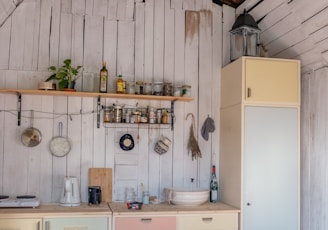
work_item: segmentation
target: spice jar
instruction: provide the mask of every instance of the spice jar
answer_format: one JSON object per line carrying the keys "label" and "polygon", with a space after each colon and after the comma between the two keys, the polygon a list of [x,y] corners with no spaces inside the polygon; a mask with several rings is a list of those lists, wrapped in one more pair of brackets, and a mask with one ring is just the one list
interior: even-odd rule
{"label": "spice jar", "polygon": [[104,111],[103,122],[107,123],[109,122],[113,122],[114,119],[113,108],[112,106],[105,106],[103,107]]}
{"label": "spice jar", "polygon": [[163,83],[161,82],[157,82],[153,83],[153,95],[160,96],[164,95],[163,94]]}
{"label": "spice jar", "polygon": [[175,85],[173,91],[173,96],[177,96],[180,97],[181,95],[181,91],[182,87],[179,85]]}
{"label": "spice jar", "polygon": [[121,123],[122,119],[122,107],[120,106],[114,106],[114,122],[119,123]]}
{"label": "spice jar", "polygon": [[130,94],[135,94],[135,82],[128,82],[126,83],[127,87],[127,93]]}
{"label": "spice jar", "polygon": [[152,107],[149,107],[148,110],[148,115],[149,123],[152,124],[156,123],[157,119],[156,109]]}
{"label": "spice jar", "polygon": [[167,83],[169,82],[165,83],[164,82],[163,89],[163,95],[166,96],[171,96],[172,94],[172,83]]}
{"label": "spice jar", "polygon": [[144,91],[143,86],[144,88],[144,83],[141,81],[137,81],[135,84],[135,94],[143,94]]}
{"label": "spice jar", "polygon": [[148,82],[144,82],[143,93],[145,95],[151,95],[152,93],[152,83]]}

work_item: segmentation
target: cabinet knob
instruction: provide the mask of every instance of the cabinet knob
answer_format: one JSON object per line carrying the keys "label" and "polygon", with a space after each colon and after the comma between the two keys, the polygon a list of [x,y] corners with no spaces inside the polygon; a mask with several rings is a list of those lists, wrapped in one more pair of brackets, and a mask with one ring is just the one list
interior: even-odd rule
{"label": "cabinet knob", "polygon": [[245,205],[250,206],[251,206],[251,202],[250,204],[249,202]]}

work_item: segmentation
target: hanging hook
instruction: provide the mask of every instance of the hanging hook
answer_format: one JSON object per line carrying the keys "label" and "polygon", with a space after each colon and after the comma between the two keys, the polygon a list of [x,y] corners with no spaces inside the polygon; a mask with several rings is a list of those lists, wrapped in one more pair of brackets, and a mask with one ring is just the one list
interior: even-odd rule
{"label": "hanging hook", "polygon": [[190,115],[192,118],[193,129],[195,126],[195,118],[193,114],[194,113],[188,113],[185,120],[187,120]]}

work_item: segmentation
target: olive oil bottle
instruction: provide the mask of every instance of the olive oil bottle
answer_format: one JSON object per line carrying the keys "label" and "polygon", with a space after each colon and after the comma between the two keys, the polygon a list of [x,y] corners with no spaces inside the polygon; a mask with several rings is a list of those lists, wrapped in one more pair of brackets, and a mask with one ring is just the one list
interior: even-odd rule
{"label": "olive oil bottle", "polygon": [[103,62],[102,65],[102,69],[100,71],[100,75],[99,88],[99,92],[102,93],[107,93],[107,87],[108,75],[108,71],[106,67],[106,62]]}

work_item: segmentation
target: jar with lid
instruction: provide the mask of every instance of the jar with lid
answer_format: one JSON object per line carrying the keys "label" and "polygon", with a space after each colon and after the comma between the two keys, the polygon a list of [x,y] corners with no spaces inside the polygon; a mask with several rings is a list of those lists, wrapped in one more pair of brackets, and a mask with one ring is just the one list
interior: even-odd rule
{"label": "jar with lid", "polygon": [[148,191],[144,191],[143,194],[143,204],[149,204],[149,192]]}
{"label": "jar with lid", "polygon": [[119,123],[121,123],[122,119],[122,107],[117,105],[118,106],[114,106],[114,122]]}
{"label": "jar with lid", "polygon": [[143,87],[144,89],[144,83],[141,81],[137,81],[135,84],[135,94],[143,94],[144,90]]}
{"label": "jar with lid", "polygon": [[154,82],[153,85],[153,95],[160,96],[164,95],[163,94],[163,83],[161,82]]}
{"label": "jar with lid", "polygon": [[113,122],[114,118],[113,107],[111,106],[103,106],[104,113],[103,116],[104,114],[103,118],[103,122],[107,123],[112,122]]}
{"label": "jar with lid", "polygon": [[166,96],[172,96],[172,83],[168,82],[166,82],[165,84],[164,82],[163,89],[163,95]]}
{"label": "jar with lid", "polygon": [[150,124],[155,124],[157,120],[157,118],[156,109],[152,107],[149,107],[148,110],[148,119]]}
{"label": "jar with lid", "polygon": [[180,85],[175,85],[173,88],[173,96],[175,96],[180,97],[181,95],[182,86]]}
{"label": "jar with lid", "polygon": [[182,96],[186,97],[190,97],[191,95],[191,86],[189,85],[186,85],[182,86]]}
{"label": "jar with lid", "polygon": [[152,83],[150,82],[144,82],[143,93],[145,95],[151,95],[152,93]]}
{"label": "jar with lid", "polygon": [[127,87],[127,93],[130,94],[135,94],[135,82],[128,82],[126,83]]}

